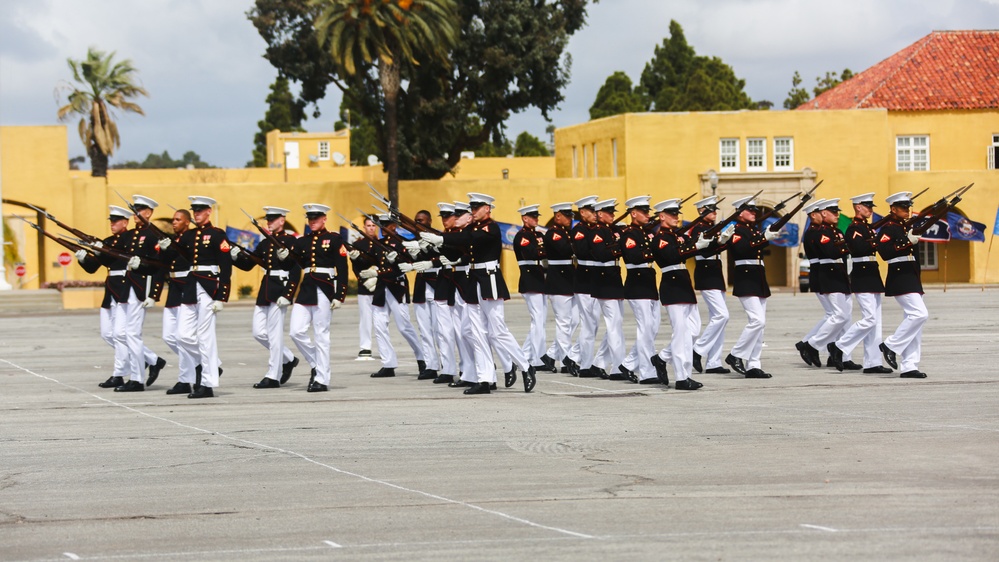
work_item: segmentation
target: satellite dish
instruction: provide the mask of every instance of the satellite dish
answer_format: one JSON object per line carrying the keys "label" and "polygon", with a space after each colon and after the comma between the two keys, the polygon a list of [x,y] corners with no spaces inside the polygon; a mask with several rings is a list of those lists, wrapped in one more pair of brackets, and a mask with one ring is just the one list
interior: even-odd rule
{"label": "satellite dish", "polygon": [[378,164],[379,160],[377,156],[372,154],[367,157],[367,161],[369,166],[373,166]]}
{"label": "satellite dish", "polygon": [[341,166],[346,163],[346,159],[345,155],[339,152],[333,152],[332,157],[333,161],[337,166]]}
{"label": "satellite dish", "polygon": [[475,152],[473,151],[462,151],[459,156],[463,159],[474,159],[475,157]]}
{"label": "satellite dish", "polygon": [[310,154],[309,157],[310,162],[315,163],[319,162],[318,161],[318,157],[315,155]]}

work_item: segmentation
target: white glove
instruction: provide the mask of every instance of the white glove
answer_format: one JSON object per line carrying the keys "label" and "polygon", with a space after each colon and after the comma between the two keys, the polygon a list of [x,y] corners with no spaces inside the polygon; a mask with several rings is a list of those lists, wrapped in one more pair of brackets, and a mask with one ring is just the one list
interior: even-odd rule
{"label": "white glove", "polygon": [[415,249],[419,251],[420,245],[420,240],[408,240],[402,242],[403,247],[409,250]]}
{"label": "white glove", "polygon": [[277,299],[275,303],[280,308],[285,308],[291,304],[290,300],[282,296]]}
{"label": "white glove", "polygon": [[730,224],[721,231],[718,237],[718,242],[721,244],[726,244],[732,237],[734,233],[735,228],[735,224]]}
{"label": "white glove", "polygon": [[413,264],[412,270],[419,272],[423,272],[432,267],[432,261],[421,261]]}
{"label": "white glove", "polygon": [[908,231],[906,235],[912,245],[915,246],[919,242],[920,236],[921,235],[914,234],[910,231]]}
{"label": "white glove", "polygon": [[398,252],[394,251],[391,251],[386,254],[385,255],[386,261],[391,264],[395,262],[398,257]]}
{"label": "white glove", "polygon": [[371,278],[363,282],[363,286],[368,290],[370,291],[374,291],[377,285],[377,279],[375,278]]}
{"label": "white glove", "polygon": [[400,263],[398,266],[399,270],[403,273],[407,273],[413,270],[414,270],[414,265],[411,263]]}
{"label": "white glove", "polygon": [[418,244],[419,244],[419,248],[424,251],[428,251],[432,248],[435,247],[425,240],[421,239]]}
{"label": "white glove", "polygon": [[363,279],[372,279],[378,276],[378,270],[376,266],[372,266],[360,272],[359,277]]}
{"label": "white glove", "polygon": [[281,261],[286,260],[290,254],[289,250],[285,248],[280,248],[275,252],[275,256]]}
{"label": "white glove", "polygon": [[215,300],[209,306],[209,310],[213,313],[217,313],[223,310],[225,304],[221,301]]}
{"label": "white glove", "polygon": [[333,299],[330,304],[330,308],[331,310],[335,310],[341,307],[343,304],[340,300],[334,299]]}
{"label": "white glove", "polygon": [[421,232],[420,235],[421,239],[434,246],[438,246],[442,245],[444,241],[443,237],[437,234],[432,233],[428,232]]}
{"label": "white glove", "polygon": [[233,260],[237,259],[239,254],[242,250],[237,246],[231,246],[230,251],[230,256]]}
{"label": "white glove", "polygon": [[764,236],[767,241],[773,240],[774,239],[780,236],[780,231],[776,231],[770,230],[768,227],[768,229],[764,231]]}
{"label": "white glove", "polygon": [[141,264],[141,259],[137,256],[132,256],[128,261],[127,265],[127,269],[134,270],[138,268]]}
{"label": "white glove", "polygon": [[694,245],[697,250],[702,250],[706,248],[710,245],[711,241],[705,238],[703,232],[699,234],[699,235]]}
{"label": "white glove", "polygon": [[103,241],[97,240],[95,241],[94,241],[92,245],[97,248],[103,248],[104,246],[102,242]]}
{"label": "white glove", "polygon": [[445,256],[441,255],[439,259],[440,259],[441,264],[444,266],[453,266],[458,265],[459,261],[453,261],[449,259]]}
{"label": "white glove", "polygon": [[82,264],[85,260],[88,254],[85,250],[81,249],[75,252],[76,259]]}
{"label": "white glove", "polygon": [[162,251],[168,249],[172,242],[173,241],[169,238],[163,238],[157,243],[157,247]]}
{"label": "white glove", "polygon": [[361,254],[361,252],[355,249],[350,251],[349,250],[348,255],[351,260],[355,260],[359,258]]}
{"label": "white glove", "polygon": [[141,304],[142,308],[150,308],[154,306],[155,302],[151,297],[147,297]]}

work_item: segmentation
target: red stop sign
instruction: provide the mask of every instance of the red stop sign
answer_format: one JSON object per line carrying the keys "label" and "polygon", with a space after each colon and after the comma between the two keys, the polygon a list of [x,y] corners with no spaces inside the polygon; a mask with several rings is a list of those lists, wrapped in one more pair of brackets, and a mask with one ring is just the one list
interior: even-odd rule
{"label": "red stop sign", "polygon": [[67,252],[61,252],[58,257],[58,263],[62,266],[67,266],[71,263],[72,259],[72,255]]}
{"label": "red stop sign", "polygon": [[20,277],[24,277],[26,275],[27,269],[25,265],[24,264],[20,264],[15,266],[15,272],[16,276]]}

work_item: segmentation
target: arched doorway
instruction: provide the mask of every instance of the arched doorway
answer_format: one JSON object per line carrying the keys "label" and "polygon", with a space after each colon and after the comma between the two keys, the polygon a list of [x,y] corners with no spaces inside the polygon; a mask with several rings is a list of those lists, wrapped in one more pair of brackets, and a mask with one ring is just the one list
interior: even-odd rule
{"label": "arched doorway", "polygon": [[[925,283],[969,283],[972,279],[972,253],[971,241],[957,239],[960,233],[950,232],[951,239],[946,242],[935,243],[929,242],[920,242],[918,247],[921,270],[921,280]],[[955,207],[950,211],[967,220],[964,212]]]}

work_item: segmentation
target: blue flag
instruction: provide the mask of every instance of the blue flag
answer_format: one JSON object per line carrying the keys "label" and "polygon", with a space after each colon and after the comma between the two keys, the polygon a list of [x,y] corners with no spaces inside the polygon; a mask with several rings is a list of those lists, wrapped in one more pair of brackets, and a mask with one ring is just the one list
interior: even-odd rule
{"label": "blue flag", "polygon": [[226,235],[229,240],[248,250],[253,251],[262,238],[260,234],[249,231],[242,230],[227,226],[226,229]]}
{"label": "blue flag", "polygon": [[993,234],[994,235],[999,235],[999,209],[997,209],[996,218],[994,225]]}
{"label": "blue flag", "polygon": [[948,212],[946,219],[952,239],[957,240],[985,242],[985,224],[972,221],[954,212]]}
{"label": "blue flag", "polygon": [[[781,247],[795,247],[799,245],[799,229],[797,224],[788,223],[781,228],[780,235],[770,241],[770,245]],[[779,219],[776,217],[771,217],[763,221],[762,230],[766,230]]]}

